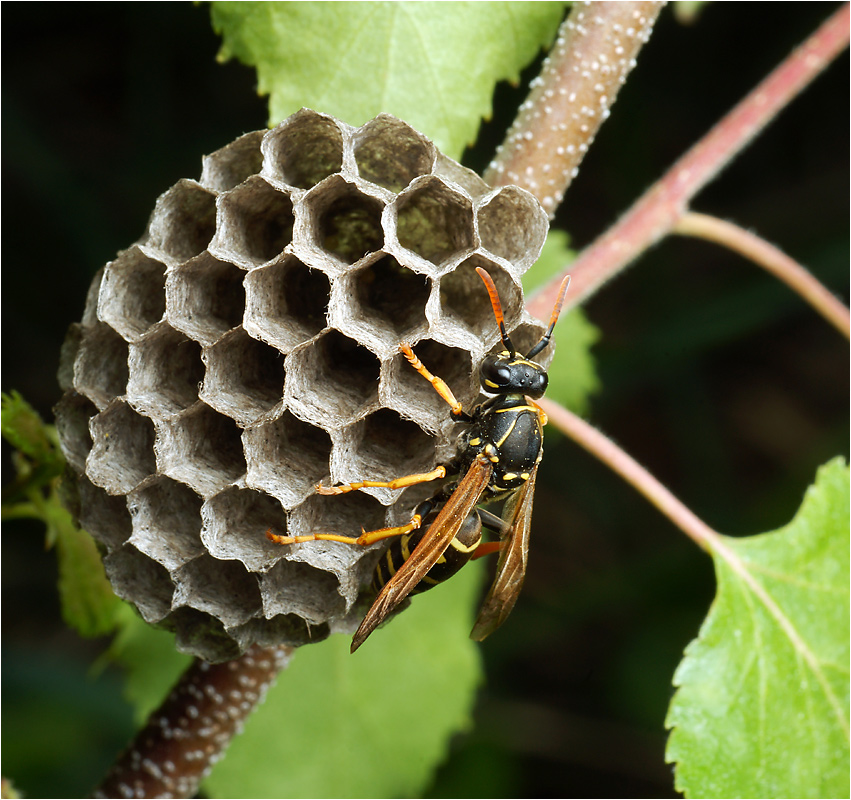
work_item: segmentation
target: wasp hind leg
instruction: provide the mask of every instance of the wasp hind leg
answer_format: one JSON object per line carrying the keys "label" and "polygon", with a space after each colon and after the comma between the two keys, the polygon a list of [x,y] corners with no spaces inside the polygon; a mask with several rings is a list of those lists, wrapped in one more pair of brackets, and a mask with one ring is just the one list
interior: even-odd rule
{"label": "wasp hind leg", "polygon": [[289,545],[313,541],[332,541],[361,546],[367,546],[384,539],[401,536],[419,528],[423,519],[433,508],[433,502],[425,501],[418,506],[409,522],[402,525],[383,528],[370,531],[363,531],[359,537],[320,533],[294,536],[286,536],[273,533],[271,528],[267,529],[266,536],[271,542],[282,545]]}

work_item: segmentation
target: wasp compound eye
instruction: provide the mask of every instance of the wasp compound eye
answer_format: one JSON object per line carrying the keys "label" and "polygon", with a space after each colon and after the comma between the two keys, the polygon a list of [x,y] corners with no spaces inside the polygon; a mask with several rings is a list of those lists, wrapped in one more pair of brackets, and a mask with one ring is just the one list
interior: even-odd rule
{"label": "wasp compound eye", "polygon": [[496,393],[510,386],[512,382],[512,370],[504,356],[489,355],[485,357],[480,368],[480,380],[483,390],[490,393]]}
{"label": "wasp compound eye", "polygon": [[530,194],[516,187],[493,188],[437,151],[431,141],[402,121],[384,113],[357,129],[326,114],[303,108],[272,130],[248,133],[204,158],[200,178],[179,180],[158,199],[142,239],[123,250],[95,276],[81,321],[72,327],[64,344],[59,379],[65,393],[55,411],[62,449],[77,482],[75,515],[103,548],[105,571],[117,595],[135,605],[145,621],[175,630],[178,648],[214,663],[236,658],[255,643],[297,645],[322,639],[331,629],[356,628],[356,601],[376,558],[363,547],[278,546],[264,536],[267,529],[280,536],[322,532],[348,534],[410,520],[417,500],[403,489],[370,488],[335,499],[317,494],[315,484],[362,473],[367,462],[388,475],[429,471],[455,445],[444,402],[422,390],[398,352],[403,340],[448,381],[468,409],[479,394],[477,362],[494,342],[494,315],[474,268],[481,265],[497,280],[506,301],[507,326],[524,346],[539,339],[546,328],[523,312],[519,280],[539,255],[548,227],[547,215]]}

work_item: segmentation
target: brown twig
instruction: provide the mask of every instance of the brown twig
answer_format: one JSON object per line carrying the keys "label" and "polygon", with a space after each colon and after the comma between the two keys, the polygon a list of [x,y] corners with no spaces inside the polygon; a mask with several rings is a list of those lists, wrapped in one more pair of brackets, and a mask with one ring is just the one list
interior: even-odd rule
{"label": "brown twig", "polygon": [[723,245],[743,255],[785,283],[804,299],[847,338],[851,335],[851,322],[848,309],[833,295],[806,269],[769,242],[735,224],[709,215],[689,211],[680,218],[671,233],[700,237]]}
{"label": "brown twig", "polygon": [[483,177],[491,185],[519,185],[534,194],[551,216],[560,203],[599,127],[606,118],[620,88],[634,66],[637,53],[649,38],[656,18],[664,2],[588,2],[575,4],[559,31],[556,41],[537,78],[532,81],[530,91],[507,135]]}
{"label": "brown twig", "polygon": [[622,477],[703,549],[712,552],[720,535],[701,520],[654,477],[628,454],[595,428],[553,400],[543,398],[537,401],[547,415],[549,423],[555,426]]}
{"label": "brown twig", "polygon": [[[849,38],[849,7],[845,3],[799,47],[695,145],[604,234],[585,250],[570,266],[572,281],[568,305],[580,304],[639,255],[674,229],[694,195],[722,170],[761,130],[847,46]],[[526,306],[533,315],[545,320],[555,299],[562,275],[550,281]]]}
{"label": "brown twig", "polygon": [[194,662],[159,709],[151,715],[147,724],[119,758],[94,793],[94,797],[176,797],[189,798],[195,795],[200,783],[241,728],[244,721],[264,698],[266,691],[289,660],[293,648],[283,647],[264,649],[254,645],[243,657],[222,664],[212,665],[200,660]]}

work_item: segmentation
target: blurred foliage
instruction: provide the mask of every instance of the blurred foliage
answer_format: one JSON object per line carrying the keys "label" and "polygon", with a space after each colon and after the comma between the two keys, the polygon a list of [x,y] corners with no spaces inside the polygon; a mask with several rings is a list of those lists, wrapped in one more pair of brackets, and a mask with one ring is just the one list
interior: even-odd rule
{"label": "blurred foliage", "polygon": [[[4,389],[18,388],[44,419],[60,394],[54,378],[65,328],[80,317],[92,273],[137,237],[157,195],[180,178],[200,173],[200,155],[267,123],[268,105],[255,94],[256,73],[235,62],[215,63],[221,42],[210,29],[206,7],[177,4],[48,5],[11,4],[5,12],[6,58],[18,66],[3,92],[5,253],[4,290]],[[673,796],[670,768],[664,765],[664,720],[674,668],[706,613],[715,588],[710,560],[600,465],[549,430],[545,464],[539,475],[530,567],[523,598],[502,630],[481,647],[487,677],[469,734],[456,738],[430,796]],[[848,365],[846,344],[793,294],[734,256],[702,242],[671,238],[594,298],[583,311],[603,335],[594,351],[602,388],[591,402],[592,420],[646,465],[713,526],[733,535],[776,529],[790,520],[817,466],[848,447]],[[582,246],[595,236],[835,7],[798,3],[705,5],[696,23],[683,29],[666,11],[559,211],[555,224]],[[84,796],[130,735],[133,716],[110,667],[94,679],[85,671],[104,645],[68,635],[59,619],[55,558],[44,553],[41,522],[6,520],[3,566],[4,772],[26,796]],[[798,258],[836,293],[848,298],[847,107],[835,99],[849,97],[846,54],[699,197],[695,207],[751,227]],[[487,164],[540,64],[525,69],[520,87],[497,86],[492,117],[463,161],[479,171]],[[277,741],[299,740],[284,717],[266,727]],[[404,741],[401,755],[416,754],[415,742]],[[139,687],[140,698],[163,690]],[[406,683],[408,675],[375,678]]]}

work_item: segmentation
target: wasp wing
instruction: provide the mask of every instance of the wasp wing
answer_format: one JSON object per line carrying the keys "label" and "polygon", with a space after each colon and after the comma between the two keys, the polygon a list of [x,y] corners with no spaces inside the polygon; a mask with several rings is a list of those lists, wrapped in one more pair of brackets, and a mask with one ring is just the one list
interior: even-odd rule
{"label": "wasp wing", "polygon": [[479,501],[489,482],[493,468],[489,460],[481,453],[472,464],[419,543],[409,557],[383,588],[364,618],[353,638],[351,652],[355,651],[379,624],[405,599],[442,555],[466,519]]}
{"label": "wasp wing", "polygon": [[523,584],[526,570],[533,501],[537,471],[537,464],[524,485],[508,500],[503,514],[506,524],[501,536],[502,541],[495,579],[484,602],[471,635],[474,640],[482,641],[504,623],[514,606]]}

